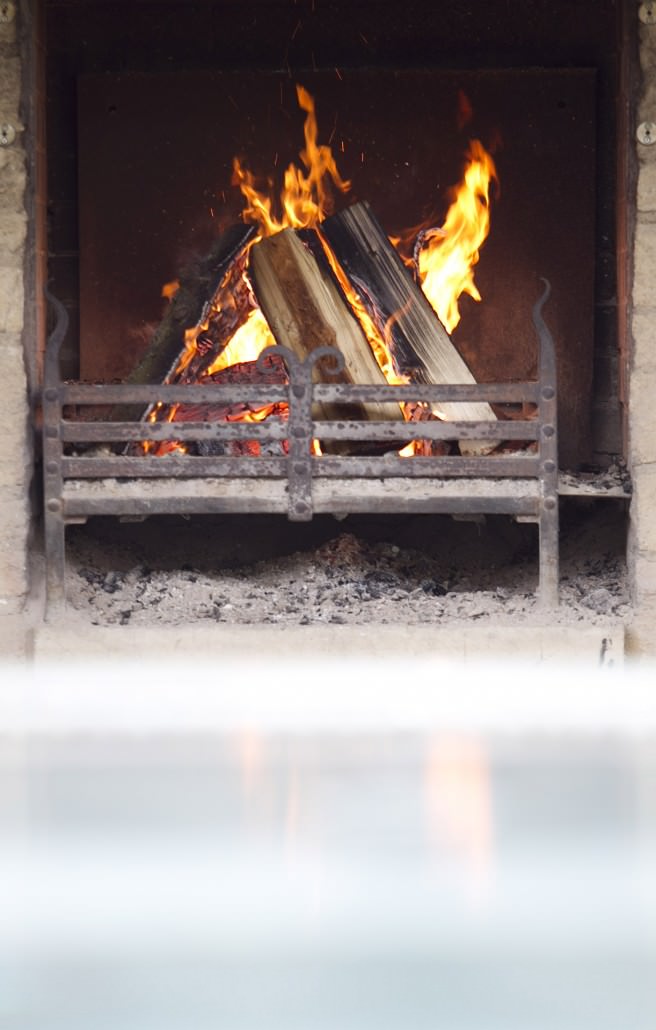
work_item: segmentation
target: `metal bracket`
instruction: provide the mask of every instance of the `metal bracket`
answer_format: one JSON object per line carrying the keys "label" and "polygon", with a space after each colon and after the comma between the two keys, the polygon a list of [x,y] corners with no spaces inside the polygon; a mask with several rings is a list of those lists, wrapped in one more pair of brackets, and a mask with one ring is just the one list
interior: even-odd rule
{"label": "metal bracket", "polygon": [[646,146],[656,143],[656,123],[652,122],[643,122],[638,126],[636,134],[639,142]]}

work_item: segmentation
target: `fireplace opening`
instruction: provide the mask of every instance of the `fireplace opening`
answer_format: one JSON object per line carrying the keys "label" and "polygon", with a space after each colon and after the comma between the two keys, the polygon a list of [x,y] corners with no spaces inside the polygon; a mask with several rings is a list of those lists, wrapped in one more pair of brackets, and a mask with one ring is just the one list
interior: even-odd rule
{"label": "fireplace opening", "polygon": [[[65,302],[73,321],[63,357],[65,376],[95,382],[124,381],[139,363],[164,312],[160,288],[208,252],[216,235],[239,218],[242,199],[231,184],[233,157],[242,155],[255,170],[272,175],[297,152],[302,123],[295,101],[295,84],[300,81],[316,98],[321,140],[334,144],[342,174],[353,182],[352,200],[370,203],[388,235],[444,214],[448,189],[458,180],[468,139],[482,137],[495,156],[501,192],[491,203],[492,228],[475,272],[481,303],[465,298],[453,343],[479,382],[532,378],[538,362],[530,315],[541,274],[552,281],[552,305],[546,314],[557,345],[561,468],[588,477],[588,501],[563,501],[563,532],[581,536],[581,525],[612,527],[613,541],[598,560],[622,552],[626,482],[621,463],[624,455],[617,238],[620,29],[613,3],[526,12],[521,4],[504,4],[493,18],[493,4],[470,4],[436,12],[415,4],[398,39],[394,38],[397,15],[380,3],[335,14],[337,5],[253,5],[247,12],[233,4],[155,5],[159,17],[153,33],[152,3],[61,4],[47,1],[50,289]],[[370,549],[384,565],[383,545],[412,568],[408,550],[423,554],[429,566],[418,587],[427,596],[447,596],[458,579],[439,574],[423,539],[434,534],[447,543],[434,560],[443,564],[450,547],[475,554],[474,535],[483,553],[505,554],[510,568],[535,544],[533,528],[493,516],[463,525],[444,517],[372,520],[348,515],[348,525],[322,518],[309,528],[273,529],[278,522],[240,517],[218,519],[227,550],[242,556],[242,534],[261,533],[274,561],[298,547],[331,550],[366,576]],[[88,559],[88,540],[96,540],[100,552],[119,530],[93,518],[87,526],[69,529],[91,586],[101,574]],[[165,554],[177,553],[173,537],[188,538],[186,520],[161,519],[157,529],[125,528],[127,553],[166,533]],[[626,602],[623,588],[598,603],[613,613]],[[277,13],[273,50],[266,12]],[[501,600],[506,589],[498,560],[497,574]],[[473,576],[479,590],[491,589],[489,582]],[[403,578],[395,566],[388,585]],[[261,554],[246,552],[244,567]]]}

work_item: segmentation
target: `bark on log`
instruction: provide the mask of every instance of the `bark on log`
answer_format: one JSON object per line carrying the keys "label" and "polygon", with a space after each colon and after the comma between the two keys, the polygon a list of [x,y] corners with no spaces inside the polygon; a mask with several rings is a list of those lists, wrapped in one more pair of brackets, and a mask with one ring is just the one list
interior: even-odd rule
{"label": "bark on log", "polygon": [[[385,384],[386,380],[357,321],[348,308],[332,276],[320,267],[306,246],[293,230],[283,231],[256,244],[250,252],[250,272],[257,298],[277,342],[290,348],[299,358],[304,359],[313,350],[322,346],[333,346],[343,355],[345,363],[345,370],[333,377],[321,365],[315,366],[315,380],[331,383]],[[350,405],[322,404],[314,417],[321,419],[404,420],[399,404],[368,403]]]}
{"label": "bark on log", "polygon": [[255,232],[254,227],[239,224],[232,227],[222,234],[207,256],[196,265],[188,268],[180,275],[180,287],[171,302],[168,311],[155,333],[147,352],[126,381],[131,384],[162,383],[174,368],[183,350],[185,330],[197,326],[205,307],[211,300],[230,265],[238,258]]}
{"label": "bark on log", "polygon": [[[135,385],[165,382],[176,366],[184,350],[185,330],[196,326],[230,266],[239,258],[255,231],[254,227],[238,224],[226,230],[216,242],[206,257],[184,270],[180,276],[180,286],[170,303],[166,313],[155,333],[146,352],[125,382]],[[124,405],[111,411],[111,420],[126,421],[138,421],[144,414],[146,408]]]}
{"label": "bark on log", "polygon": [[[392,348],[399,372],[409,374],[413,381],[440,384],[476,383],[476,381],[418,285],[414,281],[366,202],[360,202],[324,221],[320,229],[352,285],[382,333],[391,333]],[[491,421],[496,415],[486,402],[474,403],[443,403],[434,412],[453,420]],[[460,448],[464,454],[485,454],[494,449],[495,445],[484,441],[461,441]]]}

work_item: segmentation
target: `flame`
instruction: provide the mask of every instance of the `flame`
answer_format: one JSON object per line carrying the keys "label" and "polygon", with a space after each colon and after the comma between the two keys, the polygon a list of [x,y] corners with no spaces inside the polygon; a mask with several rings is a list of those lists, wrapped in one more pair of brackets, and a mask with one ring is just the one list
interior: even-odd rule
{"label": "flame", "polygon": [[474,267],[479,259],[479,251],[488,235],[490,224],[489,194],[491,181],[498,182],[494,161],[478,139],[470,141],[463,181],[453,192],[453,199],[442,228],[425,234],[424,243],[419,253],[418,264],[420,281],[424,292],[447,331],[451,332],[461,320],[457,302],[463,291],[478,302],[482,298],[474,282]]}
{"label": "flame", "polygon": [[[239,187],[244,198],[243,220],[257,224],[260,229],[248,248],[263,238],[287,228],[314,228],[333,210],[330,181],[342,192],[350,190],[350,182],[341,177],[329,146],[318,144],[318,128],[313,97],[300,85],[296,85],[298,104],[306,113],[304,128],[305,146],[298,155],[306,171],[291,162],[284,174],[284,183],[280,198],[281,217],[275,216],[271,194],[258,191],[254,175],[235,157],[233,164],[233,184]],[[210,375],[238,363],[256,360],[262,351],[276,342],[264,317],[256,302],[246,270],[244,276],[252,301],[252,307],[246,319],[235,331],[220,354],[204,374]],[[185,331],[185,348],[172,378],[178,377],[190,363],[196,353],[198,339],[208,328],[211,319],[220,309],[220,305],[231,304],[231,292],[229,288],[230,269],[217,292],[208,313],[200,324]]]}
{"label": "flame", "polygon": [[275,345],[275,340],[260,308],[254,308],[249,314],[246,320],[235,332],[224,349],[206,371],[206,375],[211,375],[240,362],[255,361],[266,347]]}
{"label": "flame", "polygon": [[[187,453],[186,446],[176,441],[142,441],[141,448],[144,454],[153,453],[159,456],[172,453]],[[167,407],[159,400],[147,416],[147,421],[151,423],[160,422],[173,422],[180,405],[177,403],[172,404]]]}
{"label": "flame", "polygon": [[[303,86],[296,85],[298,105],[305,113],[304,146],[299,155],[301,166],[290,163],[284,173],[282,191],[274,208],[272,180],[268,180],[266,190],[259,189],[255,177],[237,156],[233,161],[233,184],[239,188],[244,198],[243,220],[259,227],[248,248],[261,239],[285,229],[316,228],[329,263],[389,384],[403,384],[409,380],[396,372],[392,355],[394,324],[405,312],[397,311],[381,326],[356,293],[320,231],[321,221],[333,211],[333,187],[345,194],[352,184],[341,176],[329,145],[318,144],[318,127],[313,98]],[[490,230],[489,193],[491,181],[498,182],[494,162],[479,141],[471,139],[462,183],[452,191],[453,198],[442,228],[409,229],[400,239],[391,241],[400,250],[416,237],[413,257],[403,257],[404,262],[418,272],[423,291],[448,332],[459,323],[458,299],[464,291],[476,300],[482,299],[474,281],[474,268],[479,258],[479,251]],[[228,270],[202,322],[185,332],[185,348],[172,379],[180,377],[197,352],[199,338],[208,330],[212,318],[228,311],[232,324],[241,321],[220,353],[202,376],[211,376],[238,363],[255,361],[265,348],[276,342],[254,295],[248,276],[248,257],[246,253],[240,273],[248,292],[247,317],[233,299],[234,271]],[[260,421],[274,411],[281,415],[281,405],[273,405],[238,416],[246,421]],[[398,453],[404,456],[422,452],[421,441],[412,441]],[[151,420],[175,418],[175,408],[165,413],[159,406],[151,415]],[[161,291],[170,300],[179,284],[170,282]],[[317,441],[313,442],[313,453],[321,453]],[[407,418],[412,417],[402,404]],[[166,450],[161,444],[158,453]]]}
{"label": "flame", "polygon": [[260,238],[274,234],[285,228],[315,228],[333,209],[332,195],[328,184],[329,179],[343,194],[350,190],[351,183],[341,177],[329,146],[317,144],[318,130],[313,97],[300,84],[296,88],[299,106],[306,112],[304,127],[305,148],[300,152],[300,159],[307,172],[290,162],[284,174],[284,183],[280,198],[281,216],[277,217],[274,212],[272,198],[257,189],[254,176],[242,164],[238,158],[233,159],[233,185],[238,185],[247,203],[242,214],[244,221],[256,223],[260,229]]}

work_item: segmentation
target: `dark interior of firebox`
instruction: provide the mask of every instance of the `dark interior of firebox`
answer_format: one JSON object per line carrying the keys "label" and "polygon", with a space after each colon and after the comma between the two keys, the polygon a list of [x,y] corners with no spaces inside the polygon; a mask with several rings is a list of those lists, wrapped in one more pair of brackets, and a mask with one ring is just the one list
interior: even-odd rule
{"label": "dark interior of firebox", "polygon": [[[622,112],[621,61],[626,29],[612,0],[526,4],[515,0],[438,4],[413,0],[402,8],[386,2],[194,2],[46,0],[49,287],[66,304],[72,321],[63,356],[65,376],[103,382],[122,381],[137,364],[164,312],[161,287],[205,255],[218,235],[241,217],[242,198],[231,183],[232,159],[239,155],[257,175],[277,179],[303,146],[303,117],[296,103],[295,85],[300,82],[315,98],[320,142],[330,144],[351,190],[336,206],[367,200],[390,235],[446,213],[449,189],[459,181],[468,139],[479,137],[494,156],[499,179],[491,204],[491,230],[475,272],[481,303],[464,296],[453,341],[479,382],[533,377],[537,348],[530,315],[544,275],[552,282],[553,295],[545,312],[558,349],[560,467],[608,475],[622,460],[621,317],[618,302],[618,197],[624,187],[618,150]],[[151,519],[135,526],[101,518],[68,529],[79,581],[114,597],[137,567],[130,599],[114,606],[115,622],[134,618],[135,598],[160,570],[202,577],[217,569],[242,569],[304,551],[323,556],[335,573],[366,583],[360,602],[370,603],[383,591],[441,597],[461,588],[511,590],[519,567],[535,571],[535,528],[500,516],[460,523],[446,516],[316,518],[304,526],[266,515]],[[588,541],[591,592],[608,589],[593,577],[605,569],[617,580],[624,539],[625,501],[561,501],[564,557]],[[624,601],[620,588],[613,599],[596,598],[602,614]],[[229,602],[207,600],[209,614],[218,615]],[[274,574],[285,579],[285,563]]]}

